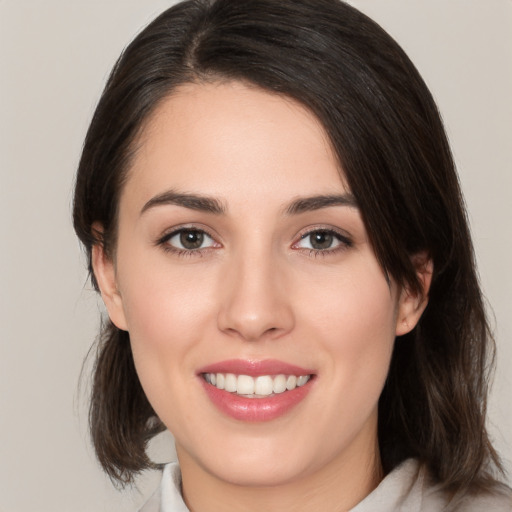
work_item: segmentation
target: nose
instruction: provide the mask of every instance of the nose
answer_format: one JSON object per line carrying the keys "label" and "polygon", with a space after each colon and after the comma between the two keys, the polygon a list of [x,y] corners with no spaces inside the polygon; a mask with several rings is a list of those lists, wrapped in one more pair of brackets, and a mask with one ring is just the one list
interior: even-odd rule
{"label": "nose", "polygon": [[241,256],[235,261],[231,262],[222,277],[220,310],[218,316],[218,326],[221,331],[247,341],[257,341],[263,339],[276,339],[291,331],[294,327],[295,321],[290,298],[290,290],[286,283],[287,279],[283,270],[269,255],[253,255],[247,256]]}

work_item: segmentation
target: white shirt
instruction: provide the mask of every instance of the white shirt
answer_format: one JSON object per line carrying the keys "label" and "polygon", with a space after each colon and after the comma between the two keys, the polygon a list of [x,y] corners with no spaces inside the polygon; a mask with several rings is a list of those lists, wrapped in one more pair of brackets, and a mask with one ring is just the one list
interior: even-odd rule
{"label": "white shirt", "polygon": [[[445,494],[440,492],[436,486],[430,483],[426,471],[414,459],[409,459],[387,475],[374,491],[348,512],[512,512],[512,493],[506,494],[467,497],[451,504]],[[139,512],[189,512],[181,495],[181,472],[177,463],[172,463],[165,466],[160,487]]]}

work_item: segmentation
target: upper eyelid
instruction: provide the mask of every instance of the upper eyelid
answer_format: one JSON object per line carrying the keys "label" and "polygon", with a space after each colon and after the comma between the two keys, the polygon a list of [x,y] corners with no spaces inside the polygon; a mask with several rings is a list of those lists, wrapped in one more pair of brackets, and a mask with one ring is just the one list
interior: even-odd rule
{"label": "upper eyelid", "polygon": [[[221,245],[223,245],[221,238],[217,233],[202,224],[188,223],[174,226],[166,230],[157,238],[156,243],[157,245],[167,242],[169,239],[183,231],[189,230],[203,232],[215,242]],[[297,234],[296,234],[292,243],[292,247],[299,243],[303,239],[311,234],[319,231],[323,231],[332,233],[340,238],[342,242],[349,244],[353,244],[353,238],[351,234],[344,230],[330,225],[311,225],[301,229]]]}
{"label": "upper eyelid", "polygon": [[219,237],[217,236],[210,230],[205,226],[194,224],[184,224],[175,226],[166,230],[159,236],[157,240],[157,244],[162,243],[168,240],[183,231],[196,231],[205,233],[209,237],[218,243],[221,243],[218,241]]}
{"label": "upper eyelid", "polygon": [[323,226],[311,226],[300,231],[298,235],[297,241],[301,240],[311,234],[319,231],[321,232],[323,231],[332,233],[339,236],[345,240],[352,241],[352,237],[349,233],[342,229],[331,226]]}
{"label": "upper eyelid", "polygon": [[[343,232],[343,230],[339,230],[332,227],[317,228],[317,227],[301,233],[299,237],[292,245],[292,249],[299,251],[306,251],[311,254],[328,256],[326,255],[338,253],[341,250],[345,250],[353,247],[354,244],[353,239],[348,233]],[[325,232],[332,233],[338,240],[339,244],[335,247],[323,249],[319,249],[303,247],[299,247],[300,242],[315,232]]]}
{"label": "upper eyelid", "polygon": [[[166,253],[171,253],[180,256],[202,256],[213,249],[217,249],[222,246],[215,237],[210,234],[206,229],[195,226],[187,225],[182,226],[176,226],[170,229],[156,240],[154,244],[157,247],[161,249]],[[195,231],[203,233],[212,241],[212,245],[190,249],[177,247],[169,241],[184,231]]]}

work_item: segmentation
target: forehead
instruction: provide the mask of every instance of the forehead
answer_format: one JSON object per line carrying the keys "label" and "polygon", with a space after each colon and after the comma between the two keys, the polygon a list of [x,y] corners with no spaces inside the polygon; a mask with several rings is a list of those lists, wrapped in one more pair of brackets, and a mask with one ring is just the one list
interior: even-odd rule
{"label": "forehead", "polygon": [[276,189],[286,189],[288,194],[303,195],[336,193],[348,189],[342,182],[342,174],[325,130],[317,118],[307,109],[291,98],[267,92],[257,87],[238,82],[187,84],[178,88],[157,107],[141,134],[126,185],[126,194],[136,192],[143,200],[170,188],[224,197],[237,192],[242,195],[255,190],[270,197]]}

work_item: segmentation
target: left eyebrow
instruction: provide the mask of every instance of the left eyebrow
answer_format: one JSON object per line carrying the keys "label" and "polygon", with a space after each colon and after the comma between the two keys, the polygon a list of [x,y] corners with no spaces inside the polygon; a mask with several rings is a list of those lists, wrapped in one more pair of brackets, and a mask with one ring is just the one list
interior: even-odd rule
{"label": "left eyebrow", "polygon": [[226,209],[220,201],[215,198],[206,196],[186,193],[181,193],[173,190],[169,190],[152,198],[141,209],[140,216],[148,210],[158,206],[169,205],[175,205],[194,210],[220,215],[226,213]]}
{"label": "left eyebrow", "polygon": [[303,198],[300,198],[292,202],[286,209],[286,214],[290,215],[294,215],[317,210],[329,207],[338,206],[346,206],[354,208],[358,207],[357,201],[353,195],[349,193],[338,195],[321,195]]}

